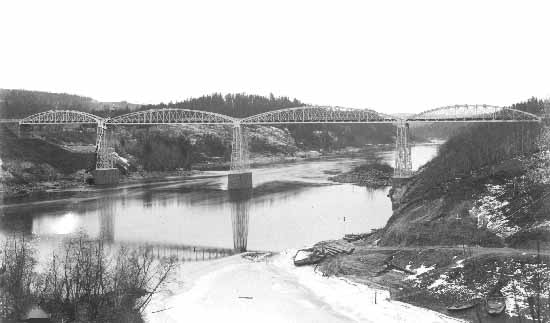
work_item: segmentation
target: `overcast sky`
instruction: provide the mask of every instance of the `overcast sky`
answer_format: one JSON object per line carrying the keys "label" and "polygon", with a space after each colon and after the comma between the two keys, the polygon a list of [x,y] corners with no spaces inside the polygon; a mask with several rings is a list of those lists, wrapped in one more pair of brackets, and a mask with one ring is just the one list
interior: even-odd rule
{"label": "overcast sky", "polygon": [[18,88],[86,95],[102,101],[125,100],[138,103],[169,102],[216,92],[233,93],[273,94],[295,97],[307,103],[376,109],[381,112],[417,112],[431,108],[457,103],[507,105],[533,96],[550,97],[550,1],[331,1],[178,1],[12,1],[0,1],[0,88]]}

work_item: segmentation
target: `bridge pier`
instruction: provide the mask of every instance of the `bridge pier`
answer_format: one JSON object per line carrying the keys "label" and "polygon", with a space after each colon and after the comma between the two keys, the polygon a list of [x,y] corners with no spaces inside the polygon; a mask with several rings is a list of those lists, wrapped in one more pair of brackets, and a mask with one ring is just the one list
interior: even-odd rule
{"label": "bridge pier", "polygon": [[242,173],[230,173],[228,176],[228,190],[236,190],[251,189],[252,187],[252,172],[246,172]]}
{"label": "bridge pier", "polygon": [[118,169],[114,167],[114,161],[113,157],[114,149],[112,145],[107,126],[102,119],[98,123],[97,127],[96,150],[96,169],[91,172],[94,180],[94,184],[99,185],[111,185],[118,184],[120,179]]}
{"label": "bridge pier", "polygon": [[248,141],[245,129],[240,123],[235,123],[233,127],[232,148],[230,167],[230,172],[228,176],[228,190],[246,190],[252,188],[252,173],[249,168],[248,151]]}
{"label": "bridge pier", "polygon": [[397,124],[396,143],[395,160],[394,177],[394,181],[402,182],[403,180],[408,178],[412,176],[412,172],[411,151],[409,133],[409,124],[403,120],[399,120]]}

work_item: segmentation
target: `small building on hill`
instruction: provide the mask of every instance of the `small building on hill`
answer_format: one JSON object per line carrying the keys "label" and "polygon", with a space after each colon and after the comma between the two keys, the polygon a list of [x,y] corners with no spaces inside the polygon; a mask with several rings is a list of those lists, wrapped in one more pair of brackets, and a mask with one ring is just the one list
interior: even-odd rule
{"label": "small building on hill", "polygon": [[26,313],[22,318],[22,322],[35,323],[52,323],[48,314],[38,306],[37,305],[29,308]]}

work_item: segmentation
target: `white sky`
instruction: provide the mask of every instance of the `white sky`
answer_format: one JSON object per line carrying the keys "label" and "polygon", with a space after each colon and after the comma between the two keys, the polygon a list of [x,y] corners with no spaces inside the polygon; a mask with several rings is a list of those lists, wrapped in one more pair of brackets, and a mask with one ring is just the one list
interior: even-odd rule
{"label": "white sky", "polygon": [[415,112],[450,104],[478,103],[505,105],[524,100],[531,96],[548,97],[550,93],[550,1],[318,1],[149,1],[0,1],[0,88],[19,88],[86,95],[102,101],[125,100],[138,103],[168,102],[218,92],[286,95],[310,103],[374,109],[380,112]]}

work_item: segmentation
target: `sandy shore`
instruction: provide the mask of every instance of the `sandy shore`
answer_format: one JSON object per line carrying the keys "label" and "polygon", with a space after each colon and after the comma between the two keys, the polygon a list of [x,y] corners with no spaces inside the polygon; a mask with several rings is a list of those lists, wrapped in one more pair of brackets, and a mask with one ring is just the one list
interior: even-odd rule
{"label": "sandy shore", "polygon": [[294,251],[290,250],[259,261],[250,261],[238,255],[209,262],[196,262],[183,264],[164,290],[155,296],[147,310],[146,317],[147,321],[152,323],[193,322],[379,322],[461,322],[458,320],[433,311],[390,300],[387,291],[377,290],[339,278],[327,278],[315,272],[313,267],[295,267],[292,262]]}

